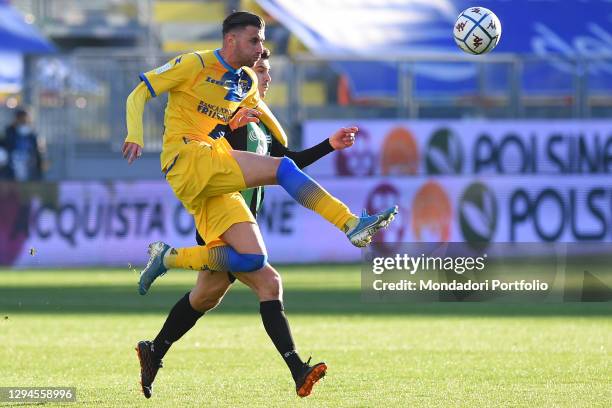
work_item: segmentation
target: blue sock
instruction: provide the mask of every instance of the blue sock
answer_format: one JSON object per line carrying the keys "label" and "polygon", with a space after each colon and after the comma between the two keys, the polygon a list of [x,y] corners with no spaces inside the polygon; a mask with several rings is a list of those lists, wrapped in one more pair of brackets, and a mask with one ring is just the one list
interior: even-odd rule
{"label": "blue sock", "polygon": [[348,221],[357,218],[350,211],[346,205],[331,195],[310,177],[299,169],[295,163],[289,157],[284,157],[281,161],[277,170],[276,176],[278,184],[286,190],[288,194],[303,206],[314,211],[341,230],[345,230]]}
{"label": "blue sock", "polygon": [[299,203],[305,207],[314,210],[316,205],[325,194],[325,191],[315,181],[302,171],[298,167],[292,159],[284,156],[277,170],[276,178],[279,185],[284,188],[287,193]]}

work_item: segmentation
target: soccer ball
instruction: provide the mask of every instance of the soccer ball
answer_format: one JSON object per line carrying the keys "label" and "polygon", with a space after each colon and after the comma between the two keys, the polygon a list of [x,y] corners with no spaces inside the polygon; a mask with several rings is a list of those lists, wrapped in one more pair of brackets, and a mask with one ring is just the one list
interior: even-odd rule
{"label": "soccer ball", "polygon": [[501,23],[495,14],[488,9],[481,7],[472,7],[463,11],[457,18],[453,31],[456,44],[464,51],[470,54],[480,55],[492,51],[499,42],[501,35]]}

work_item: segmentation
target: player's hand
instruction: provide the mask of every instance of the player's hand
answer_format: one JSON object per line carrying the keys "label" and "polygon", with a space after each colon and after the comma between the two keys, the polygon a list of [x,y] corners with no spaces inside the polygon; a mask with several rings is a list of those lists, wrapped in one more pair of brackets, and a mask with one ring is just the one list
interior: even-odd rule
{"label": "player's hand", "polygon": [[358,127],[352,126],[354,127],[348,127],[342,128],[337,131],[329,138],[329,142],[332,147],[336,150],[341,150],[351,146],[355,143],[355,136],[358,131]]}
{"label": "player's hand", "polygon": [[260,112],[255,109],[247,108],[242,107],[237,111],[229,122],[229,126],[232,131],[236,129],[246,125],[249,123],[259,123],[259,118]]}
{"label": "player's hand", "polygon": [[128,160],[128,164],[131,164],[138,158],[142,155],[142,147],[136,143],[130,142],[125,142],[122,148],[123,157]]}

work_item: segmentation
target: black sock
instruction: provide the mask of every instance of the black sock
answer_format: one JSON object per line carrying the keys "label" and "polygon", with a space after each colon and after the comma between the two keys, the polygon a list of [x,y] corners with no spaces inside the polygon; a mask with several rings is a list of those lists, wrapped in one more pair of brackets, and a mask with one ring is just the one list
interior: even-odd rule
{"label": "black sock", "polygon": [[283,306],[281,300],[272,300],[270,301],[264,301],[260,303],[260,311],[264,327],[269,336],[291,371],[294,380],[303,372],[303,363],[296,351],[287,319],[283,311]]}
{"label": "black sock", "polygon": [[153,341],[154,347],[154,352],[157,358],[162,359],[172,344],[178,340],[195,325],[196,322],[204,313],[194,310],[190,304],[189,299],[189,292],[177,302],[171,310],[161,330]]}

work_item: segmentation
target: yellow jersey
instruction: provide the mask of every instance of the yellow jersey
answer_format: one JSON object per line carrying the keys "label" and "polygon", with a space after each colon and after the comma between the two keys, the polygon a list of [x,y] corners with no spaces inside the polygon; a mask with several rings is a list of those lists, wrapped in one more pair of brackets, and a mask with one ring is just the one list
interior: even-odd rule
{"label": "yellow jersey", "polygon": [[150,71],[140,74],[140,78],[146,85],[150,93],[154,97],[164,92],[169,93],[164,120],[165,127],[161,157],[162,170],[166,169],[175,158],[185,138],[198,140],[210,143],[223,143],[228,149],[232,148],[223,136],[229,131],[228,122],[239,107],[258,108],[262,113],[261,120],[266,124],[270,124],[276,138],[286,146],[287,140],[282,129],[267,107],[259,98],[256,75],[248,66],[234,69],[222,58],[218,49],[214,51],[201,51],[180,55],[162,66]]}

